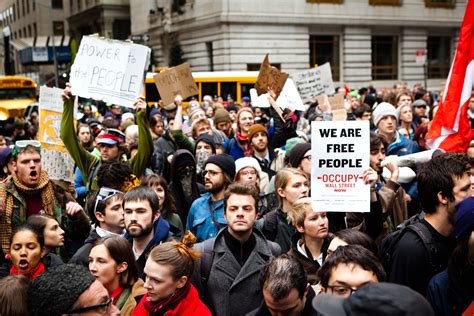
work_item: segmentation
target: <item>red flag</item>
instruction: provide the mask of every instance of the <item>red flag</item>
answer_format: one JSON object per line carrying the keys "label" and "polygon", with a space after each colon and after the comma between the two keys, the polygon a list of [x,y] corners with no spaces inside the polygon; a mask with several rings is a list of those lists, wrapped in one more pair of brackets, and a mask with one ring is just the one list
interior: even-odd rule
{"label": "red flag", "polygon": [[438,110],[432,122],[426,138],[428,143],[432,149],[440,148],[448,152],[466,152],[473,135],[467,113],[467,108],[470,101],[474,77],[474,1],[468,0],[463,23],[461,27],[459,40],[457,50],[454,59],[447,81],[443,97],[439,105]]}

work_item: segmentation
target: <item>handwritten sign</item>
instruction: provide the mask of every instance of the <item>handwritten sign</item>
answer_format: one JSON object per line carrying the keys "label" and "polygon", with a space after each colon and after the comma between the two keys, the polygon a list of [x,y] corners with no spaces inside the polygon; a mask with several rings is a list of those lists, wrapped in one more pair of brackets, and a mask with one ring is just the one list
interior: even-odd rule
{"label": "handwritten sign", "polygon": [[311,101],[316,97],[323,94],[332,95],[335,89],[333,83],[330,65],[328,62],[318,67],[310,69],[305,71],[293,73],[291,77],[294,81],[297,87],[299,93],[301,97],[304,102]]}
{"label": "handwritten sign", "polygon": [[317,121],[312,123],[312,168],[311,183],[312,201],[315,208],[321,211],[348,212],[370,212],[370,186],[365,184],[362,177],[364,170],[370,166],[370,136],[369,123],[365,121],[349,121],[339,122]]}
{"label": "handwritten sign", "polygon": [[191,69],[189,64],[185,63],[155,75],[154,79],[162,100],[165,105],[173,103],[176,96],[181,95],[185,99],[191,96],[199,94],[199,91],[196,84],[193,79]]}
{"label": "handwritten sign", "polygon": [[150,58],[150,48],[145,46],[116,40],[103,39],[93,36],[84,36],[79,47],[74,63],[71,68],[70,80],[72,87],[72,94],[87,98],[91,98],[128,107],[132,107],[136,99],[141,95],[143,88],[143,84],[144,72],[148,66]]}
{"label": "handwritten sign", "polygon": [[[304,105],[299,95],[295,85],[291,79],[287,79],[287,80],[279,96],[276,101],[277,105],[282,109],[290,108],[291,110],[304,111],[306,110]],[[256,89],[250,89],[250,95],[252,102],[252,106],[266,108],[270,107],[270,104],[268,100],[268,93],[258,95]]]}
{"label": "handwritten sign", "polygon": [[60,138],[60,127],[62,114],[63,110],[61,94],[63,89],[45,87],[45,86],[40,87],[39,110],[39,139],[42,144],[42,166],[48,173],[51,180],[62,180],[72,182],[74,173],[74,162]]}
{"label": "handwritten sign", "polygon": [[259,74],[255,85],[255,89],[257,90],[258,95],[266,93],[269,86],[275,93],[277,98],[280,94],[286,82],[289,75],[286,73],[281,71],[275,67],[270,65],[269,61],[268,54],[267,54],[262,64],[261,63]]}

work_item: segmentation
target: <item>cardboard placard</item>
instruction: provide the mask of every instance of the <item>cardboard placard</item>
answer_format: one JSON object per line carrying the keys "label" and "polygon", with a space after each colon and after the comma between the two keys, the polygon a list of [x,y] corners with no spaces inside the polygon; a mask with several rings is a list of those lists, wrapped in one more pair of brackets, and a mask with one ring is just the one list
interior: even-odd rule
{"label": "cardboard placard", "polygon": [[[290,108],[292,110],[302,111],[302,112],[306,110],[304,105],[298,93],[293,81],[288,78],[279,96],[276,100],[277,105],[282,109]],[[252,106],[266,108],[271,107],[267,97],[268,93],[258,95],[256,89],[250,89],[250,95],[252,102]]]}
{"label": "cardboard placard", "polygon": [[154,76],[154,80],[164,105],[173,103],[176,96],[181,95],[183,99],[199,94],[199,91],[195,82],[192,76],[192,72],[189,63],[184,63],[168,70],[159,73]]}
{"label": "cardboard placard", "polygon": [[270,65],[268,55],[267,53],[263,62],[260,67],[259,74],[255,85],[258,95],[266,93],[269,86],[273,90],[276,95],[277,99],[282,90],[289,75],[286,73],[279,70],[275,67]]}
{"label": "cardboard placard", "polygon": [[316,121],[311,124],[312,163],[311,186],[313,208],[323,212],[370,212],[370,185],[364,183],[362,174],[370,166],[370,129],[368,121],[346,121],[342,122],[324,121]]}
{"label": "cardboard placard", "polygon": [[47,171],[50,179],[55,180],[63,180],[69,182],[73,182],[74,168],[75,164],[60,138],[60,127],[63,107],[62,106],[61,89],[44,86],[40,87],[39,110],[39,139],[42,144],[42,168]]}
{"label": "cardboard placard", "polygon": [[134,102],[142,94],[145,71],[149,66],[151,48],[145,46],[121,41],[99,38],[95,36],[83,36],[74,63],[71,68],[70,78],[72,94],[86,98],[90,98],[129,107],[133,107]]}
{"label": "cardboard placard", "polygon": [[330,66],[329,62],[319,66],[319,67],[300,72],[292,73],[291,77],[294,81],[296,85],[303,102],[311,102],[316,97],[323,94],[329,95],[333,94],[335,90]]}

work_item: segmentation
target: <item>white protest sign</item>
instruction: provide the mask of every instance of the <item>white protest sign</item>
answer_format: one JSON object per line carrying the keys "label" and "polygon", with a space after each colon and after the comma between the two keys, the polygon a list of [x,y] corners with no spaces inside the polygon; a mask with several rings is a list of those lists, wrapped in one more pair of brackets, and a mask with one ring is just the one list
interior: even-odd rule
{"label": "white protest sign", "polygon": [[311,101],[317,96],[322,95],[320,94],[332,95],[335,90],[330,66],[329,62],[319,66],[319,67],[291,74],[291,77],[296,85],[298,91],[301,98],[304,102]]}
{"label": "white protest sign", "polygon": [[[279,96],[276,101],[277,105],[282,109],[286,109],[287,107],[293,110],[305,111],[304,105],[299,95],[293,80],[287,79],[283,88]],[[252,106],[257,107],[266,108],[271,107],[267,97],[268,93],[258,95],[257,90],[252,88],[250,91],[250,95],[252,103]]]}
{"label": "white protest sign", "polygon": [[312,160],[311,188],[313,207],[318,210],[329,212],[370,212],[370,186],[363,181],[362,174],[370,166],[370,130],[368,121],[343,121],[339,122],[317,121],[312,123],[311,130]]}
{"label": "white protest sign", "polygon": [[135,100],[140,96],[143,89],[144,70],[148,67],[150,55],[150,48],[145,46],[121,41],[104,39],[93,36],[84,36],[79,47],[74,63],[71,68],[70,80],[72,87],[72,94],[87,98],[108,102],[128,107],[132,107]]}
{"label": "white protest sign", "polygon": [[43,169],[47,171],[50,179],[55,180],[73,181],[74,169],[75,164],[72,158],[69,154],[60,138],[60,128],[63,109],[63,101],[61,97],[62,89],[45,87],[47,86],[40,87],[39,110],[39,139],[42,144],[42,163]]}

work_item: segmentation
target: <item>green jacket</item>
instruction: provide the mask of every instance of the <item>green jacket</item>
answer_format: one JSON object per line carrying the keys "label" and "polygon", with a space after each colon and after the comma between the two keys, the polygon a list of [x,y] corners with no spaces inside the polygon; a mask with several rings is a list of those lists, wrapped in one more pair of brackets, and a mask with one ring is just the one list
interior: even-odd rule
{"label": "green jacket", "polygon": [[195,144],[186,136],[182,130],[172,130],[171,133],[179,149],[185,149],[191,152],[192,153],[194,153],[195,148]]}
{"label": "green jacket", "polygon": [[[66,211],[66,204],[71,201],[74,201],[71,195],[58,185],[54,184],[54,196],[55,194],[53,215],[65,232],[66,236],[77,242],[82,243],[89,233],[90,229],[89,219],[85,213],[83,212],[74,217],[67,216]],[[13,211],[11,219],[11,226],[12,230],[17,226],[26,222],[27,218],[27,213],[25,197],[19,193],[10,176],[3,182],[0,185],[5,187],[8,195],[13,195]],[[3,229],[0,233],[1,237],[2,247],[4,252],[9,252],[9,241],[11,236]],[[0,217],[0,228],[8,222],[3,213]]]}
{"label": "green jacket", "polygon": [[[60,134],[62,141],[83,175],[85,185],[88,185],[90,174],[101,164],[101,159],[95,156],[82,147],[77,138],[74,127],[74,119],[73,115],[74,109],[74,105],[73,100],[66,100],[64,103],[64,109],[62,117]],[[139,129],[138,153],[134,158],[125,162],[131,167],[133,174],[140,178],[144,173],[149,163],[153,150],[153,144],[147,121],[146,114],[142,112],[137,112],[137,121]],[[92,192],[99,190],[97,183],[97,177],[95,176],[90,187]]]}

